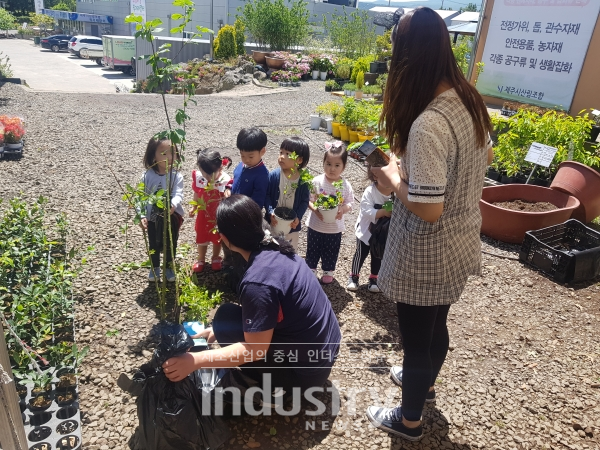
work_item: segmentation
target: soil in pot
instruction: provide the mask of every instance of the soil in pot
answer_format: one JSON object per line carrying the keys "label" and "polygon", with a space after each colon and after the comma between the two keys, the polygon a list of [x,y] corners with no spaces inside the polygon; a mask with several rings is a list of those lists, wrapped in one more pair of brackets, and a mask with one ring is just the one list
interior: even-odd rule
{"label": "soil in pot", "polygon": [[56,400],[58,405],[61,406],[66,406],[70,404],[77,399],[77,394],[74,389],[68,389],[68,390],[61,392],[57,392],[56,395]]}
{"label": "soil in pot", "polygon": [[59,382],[56,387],[58,389],[67,389],[73,387],[75,387],[77,383],[77,379],[75,374],[71,373],[65,373],[65,374],[59,376]]}
{"label": "soil in pot", "polygon": [[29,400],[29,406],[32,411],[42,411],[48,408],[52,404],[52,400],[48,394],[41,394]]}
{"label": "soil in pot", "polygon": [[18,395],[20,399],[24,399],[27,395],[27,387],[23,385],[19,384],[16,384],[16,390]]}
{"label": "soil in pot", "polygon": [[45,394],[50,392],[51,390],[51,385],[46,385],[48,386],[40,387],[34,387],[32,390],[32,396],[35,396]]}
{"label": "soil in pot", "polygon": [[502,202],[496,202],[492,204],[498,207],[515,211],[534,212],[543,212],[552,211],[558,209],[556,206],[548,202],[534,202],[525,200],[517,199],[517,200]]}

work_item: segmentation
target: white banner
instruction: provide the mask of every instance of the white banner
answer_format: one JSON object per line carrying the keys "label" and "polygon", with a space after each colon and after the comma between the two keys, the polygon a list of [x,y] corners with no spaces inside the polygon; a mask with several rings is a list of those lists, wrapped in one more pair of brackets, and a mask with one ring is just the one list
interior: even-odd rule
{"label": "white banner", "polygon": [[44,0],[34,0],[34,5],[36,14],[40,14],[42,13],[42,9],[44,9]]}
{"label": "white banner", "polygon": [[477,88],[481,94],[546,107],[557,107],[569,111],[600,8],[600,0],[495,0],[482,59],[485,64],[484,69],[477,82]]}
{"label": "white banner", "polygon": [[[130,0],[131,10],[131,14],[137,15],[142,17],[144,24],[146,21],[146,0]],[[131,35],[135,34],[135,24],[131,24]]]}

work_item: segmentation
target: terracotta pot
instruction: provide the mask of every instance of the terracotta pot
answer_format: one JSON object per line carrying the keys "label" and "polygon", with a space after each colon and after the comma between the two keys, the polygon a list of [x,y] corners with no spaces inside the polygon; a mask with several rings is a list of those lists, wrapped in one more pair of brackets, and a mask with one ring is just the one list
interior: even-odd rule
{"label": "terracotta pot", "polygon": [[358,91],[355,91],[355,98],[358,99],[362,99],[363,95],[363,93],[364,92],[356,90]]}
{"label": "terracotta pot", "polygon": [[266,56],[269,56],[273,53],[269,52],[257,51],[252,51],[252,56],[254,60],[257,64],[266,64]]}
{"label": "terracotta pot", "polygon": [[338,138],[340,138],[340,123],[338,122],[332,122],[332,136]]}
{"label": "terracotta pot", "polygon": [[[521,244],[527,231],[536,230],[565,222],[579,206],[577,198],[556,190],[532,185],[509,184],[508,185],[483,187],[480,209],[482,216],[482,223],[481,232],[485,235],[503,242]],[[501,208],[491,203],[516,200],[517,199],[533,202],[547,202],[557,206],[557,210],[542,212],[529,212],[517,211]]]}
{"label": "terracotta pot", "polygon": [[350,130],[348,131],[349,135],[349,141],[350,143],[359,142],[358,137],[358,131],[354,130]]}
{"label": "terracotta pot", "polygon": [[282,58],[276,58],[268,56],[265,57],[265,58],[267,66],[271,69],[278,70],[282,68],[285,62],[286,61]]}
{"label": "terracotta pot", "polygon": [[580,201],[580,206],[573,214],[572,218],[576,219],[584,223],[588,223],[600,215],[600,173],[593,169],[583,164],[572,161],[566,161],[560,164],[550,188],[556,190],[566,193],[575,197]]}
{"label": "terracotta pot", "polygon": [[339,128],[340,132],[340,140],[348,142],[349,140],[349,138],[348,127],[345,125],[340,124]]}

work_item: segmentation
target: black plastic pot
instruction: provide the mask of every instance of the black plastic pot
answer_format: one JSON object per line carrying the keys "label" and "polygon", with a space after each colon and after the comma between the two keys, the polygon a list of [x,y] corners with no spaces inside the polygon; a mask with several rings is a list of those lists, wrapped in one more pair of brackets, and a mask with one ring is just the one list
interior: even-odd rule
{"label": "black plastic pot", "polygon": [[598,136],[600,133],[600,126],[593,125],[590,134],[590,141],[595,142],[598,137]]}
{"label": "black plastic pot", "polygon": [[520,184],[525,184],[527,180],[527,176],[519,173],[514,177],[513,178],[513,183]]}
{"label": "black plastic pot", "polygon": [[505,175],[501,175],[500,182],[503,184],[510,184],[514,183],[514,177],[509,177]]}
{"label": "black plastic pot", "polygon": [[[44,411],[49,408],[52,404],[52,400],[49,394],[41,394],[31,398],[28,404],[30,411],[35,412],[40,412]],[[44,398],[45,402],[42,406],[35,406],[32,404],[40,398]]]}
{"label": "black plastic pot", "polygon": [[325,92],[331,92],[332,88],[329,86],[325,86]]}
{"label": "black plastic pot", "polygon": [[487,177],[488,178],[494,181],[500,181],[501,177],[501,175],[499,172],[492,168],[489,168],[486,175]]}
{"label": "black plastic pot", "polygon": [[56,403],[61,407],[67,406],[73,403],[78,398],[77,393],[74,388],[70,388],[63,391],[57,391],[55,395]]}
{"label": "black plastic pot", "polygon": [[549,187],[550,183],[550,180],[546,179],[536,178],[538,177],[532,177],[532,178],[529,183],[530,184],[545,187]]}
{"label": "black plastic pot", "polygon": [[370,64],[369,72],[373,73],[377,73],[379,66],[378,62],[376,61],[372,62]]}

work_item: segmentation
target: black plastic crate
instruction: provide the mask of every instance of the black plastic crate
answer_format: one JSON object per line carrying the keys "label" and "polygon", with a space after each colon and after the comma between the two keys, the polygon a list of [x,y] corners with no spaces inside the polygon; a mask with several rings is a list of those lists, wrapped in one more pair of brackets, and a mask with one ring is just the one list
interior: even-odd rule
{"label": "black plastic crate", "polygon": [[588,227],[576,220],[571,219],[561,224],[526,233],[519,255],[519,260],[535,267],[554,278],[558,282],[564,283],[591,280],[600,275],[600,233]]}

